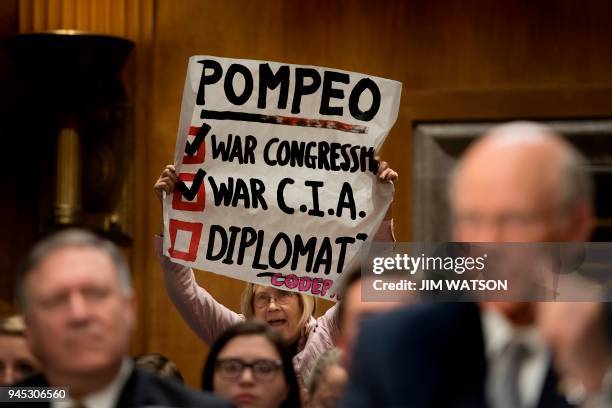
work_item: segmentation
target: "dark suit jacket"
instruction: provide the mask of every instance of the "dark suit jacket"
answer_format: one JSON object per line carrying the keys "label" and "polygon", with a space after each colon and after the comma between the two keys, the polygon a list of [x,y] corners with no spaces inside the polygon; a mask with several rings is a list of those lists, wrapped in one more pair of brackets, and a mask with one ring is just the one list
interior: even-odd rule
{"label": "dark suit jacket", "polygon": [[[353,359],[353,365],[347,393],[341,405],[346,408],[365,407],[486,407],[485,394],[485,384],[487,369],[483,333],[478,306],[472,303],[442,303],[425,305],[415,305],[387,314],[373,317],[363,323]],[[556,393],[556,379],[551,369],[545,381],[538,407],[567,407],[566,401]]]}
{"label": "dark suit jacket", "polygon": [[[214,407],[225,408],[233,406],[229,403],[209,393],[197,392],[189,389],[174,381],[165,379],[153,374],[134,368],[121,392],[116,406],[121,408],[154,406],[159,407]],[[35,375],[13,386],[20,387],[47,387],[48,383],[43,375]],[[33,404],[28,402],[27,406],[50,407],[50,403]],[[25,407],[24,403],[15,403],[14,407]]]}

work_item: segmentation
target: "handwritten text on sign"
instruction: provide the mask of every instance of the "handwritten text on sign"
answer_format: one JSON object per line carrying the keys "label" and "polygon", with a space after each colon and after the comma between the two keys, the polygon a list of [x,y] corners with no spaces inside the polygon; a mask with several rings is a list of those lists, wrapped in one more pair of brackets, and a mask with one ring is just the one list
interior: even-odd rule
{"label": "handwritten text on sign", "polygon": [[176,262],[255,283],[332,298],[336,295],[329,289],[347,267],[358,264],[357,255],[363,244],[377,229],[392,198],[393,186],[375,182],[377,163],[373,158],[397,117],[401,87],[398,82],[354,73],[315,67],[201,56],[190,58],[183,96],[175,156],[175,161],[182,184],[177,192],[167,197],[164,207],[164,251]]}

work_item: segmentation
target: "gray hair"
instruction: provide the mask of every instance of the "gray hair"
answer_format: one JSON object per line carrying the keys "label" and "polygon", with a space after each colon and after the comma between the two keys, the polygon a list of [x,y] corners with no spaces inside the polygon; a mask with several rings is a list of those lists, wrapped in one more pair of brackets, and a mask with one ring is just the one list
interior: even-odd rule
{"label": "gray hair", "polygon": [[336,348],[332,348],[327,350],[319,356],[311,373],[308,380],[308,391],[310,396],[312,397],[318,388],[321,383],[328,368],[338,364],[341,356],[341,351]]}
{"label": "gray hair", "polygon": [[[565,210],[580,202],[586,202],[592,205],[594,192],[593,180],[589,170],[589,163],[582,153],[560,136],[560,134],[550,126],[539,123],[527,121],[516,121],[494,126],[485,133],[486,137],[501,145],[510,145],[520,143],[540,143],[547,140],[556,140],[561,142],[563,146],[563,156],[560,163],[563,174],[563,183],[560,204]],[[448,199],[452,203],[456,179],[463,162],[463,157],[453,169],[448,183]]]}
{"label": "gray hair", "polygon": [[562,203],[568,207],[576,203],[584,201],[592,204],[594,199],[594,184],[592,176],[589,170],[589,162],[582,154],[573,147],[565,151],[565,156],[562,165],[562,170],[564,174],[563,180],[564,180]]}
{"label": "gray hair", "polygon": [[109,256],[116,270],[119,282],[122,290],[125,295],[129,295],[133,292],[129,268],[124,258],[115,244],[89,231],[81,229],[67,229],[55,233],[45,238],[36,244],[29,253],[23,264],[17,279],[17,296],[22,312],[27,309],[27,299],[25,287],[25,283],[28,275],[33,270],[48,256],[55,251],[69,247],[88,247],[96,249]]}

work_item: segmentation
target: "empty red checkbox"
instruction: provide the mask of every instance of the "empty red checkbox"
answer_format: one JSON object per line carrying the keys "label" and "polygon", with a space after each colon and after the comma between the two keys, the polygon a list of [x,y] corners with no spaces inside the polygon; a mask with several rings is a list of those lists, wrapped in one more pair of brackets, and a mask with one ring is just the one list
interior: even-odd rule
{"label": "empty red checkbox", "polygon": [[[192,262],[196,260],[203,227],[203,223],[195,223],[182,221],[174,219],[170,219],[169,224],[170,246],[168,252],[171,258],[174,258]],[[188,248],[187,251],[176,249],[177,241],[177,236],[179,231],[190,233],[189,244],[185,246],[185,240],[183,236],[179,245],[183,248]]]}

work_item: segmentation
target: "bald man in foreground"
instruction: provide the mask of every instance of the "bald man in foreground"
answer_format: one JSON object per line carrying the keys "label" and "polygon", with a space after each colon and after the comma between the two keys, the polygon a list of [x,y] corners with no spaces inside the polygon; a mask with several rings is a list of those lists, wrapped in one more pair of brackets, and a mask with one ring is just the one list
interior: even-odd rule
{"label": "bald man in foreground", "polygon": [[[573,367],[571,363],[552,362],[551,353],[566,354],[554,349],[553,341],[579,326],[563,328],[563,321],[552,317],[562,306],[552,305],[540,313],[537,302],[444,303],[414,306],[368,321],[362,328],[354,359],[354,366],[344,406],[472,407],[569,407],[564,395],[560,394],[559,377],[553,366]],[[584,159],[549,127],[527,122],[516,122],[495,127],[470,146],[459,163],[453,176],[450,192],[454,240],[466,242],[564,242],[589,240],[593,223],[591,186]],[[590,391],[595,391],[601,384],[610,358],[604,349],[600,363],[589,368],[593,378],[589,382]],[[574,323],[590,318],[600,322],[601,305],[588,303]],[[539,327],[537,318],[541,313],[547,330]],[[594,338],[604,338],[603,330],[595,330]]]}

